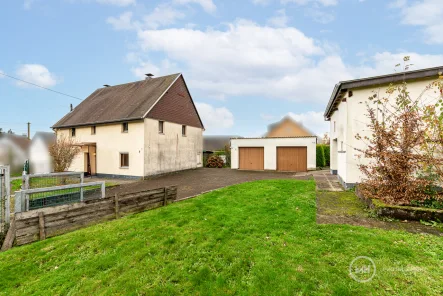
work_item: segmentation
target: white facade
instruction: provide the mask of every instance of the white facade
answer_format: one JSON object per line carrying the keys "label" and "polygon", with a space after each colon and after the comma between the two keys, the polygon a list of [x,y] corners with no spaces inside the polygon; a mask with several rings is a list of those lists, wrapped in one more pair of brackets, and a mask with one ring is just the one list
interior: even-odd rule
{"label": "white facade", "polygon": [[[202,135],[203,129],[190,126],[186,126],[186,135],[182,136],[182,125],[164,121],[163,133],[159,134],[159,121],[147,118],[143,120],[128,123],[128,132],[123,132],[121,123],[97,125],[93,134],[90,126],[75,128],[75,142],[82,146],[82,150],[74,160],[69,170],[74,171],[86,171],[85,155],[89,152],[91,156],[92,174],[104,175],[141,177],[181,170],[196,168],[202,166],[202,151],[203,139]],[[65,137],[71,137],[71,129],[58,129],[56,138]],[[121,153],[129,155],[129,166],[121,167]]]}
{"label": "white facade", "polygon": [[[330,118],[330,164],[330,169],[333,174],[337,174],[342,183],[346,187],[351,187],[362,181],[363,176],[358,165],[367,163],[371,160],[360,157],[361,153],[355,149],[365,149],[366,146],[363,140],[357,140],[355,135],[366,136],[372,136],[367,126],[369,122],[367,115],[367,102],[371,107],[375,107],[368,98],[376,93],[378,96],[387,97],[386,91],[387,85],[352,89],[352,94],[351,98],[348,91],[337,107],[338,110],[334,111]],[[431,78],[424,80],[412,81],[408,81],[408,90],[412,99],[418,98],[426,88],[435,78]],[[433,89],[424,93],[422,97],[423,102],[434,102],[436,95]],[[396,92],[389,97],[395,105]]]}
{"label": "white facade", "polygon": [[239,147],[264,147],[264,170],[277,170],[277,147],[307,147],[307,166],[308,170],[316,170],[316,137],[301,137],[297,138],[249,138],[231,139],[231,169],[239,169]]}
{"label": "white facade", "polygon": [[52,162],[47,144],[40,138],[36,138],[38,139],[33,140],[30,147],[29,151],[30,171],[31,173],[36,174],[45,173],[49,173],[53,172]]}

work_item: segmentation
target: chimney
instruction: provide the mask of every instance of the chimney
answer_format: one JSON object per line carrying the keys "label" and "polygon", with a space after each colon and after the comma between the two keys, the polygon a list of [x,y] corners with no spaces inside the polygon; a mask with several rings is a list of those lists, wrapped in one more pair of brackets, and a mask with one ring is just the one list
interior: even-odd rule
{"label": "chimney", "polygon": [[31,132],[30,127],[31,123],[29,121],[27,124],[27,136],[30,141],[31,138]]}
{"label": "chimney", "polygon": [[71,113],[73,110],[73,106],[74,105],[70,104],[70,109]]}
{"label": "chimney", "polygon": [[150,73],[146,73],[148,74],[145,74],[146,78],[146,80],[148,80],[152,79],[152,78],[154,75]]}
{"label": "chimney", "polygon": [[110,85],[106,84],[102,85],[105,87],[110,87]]}

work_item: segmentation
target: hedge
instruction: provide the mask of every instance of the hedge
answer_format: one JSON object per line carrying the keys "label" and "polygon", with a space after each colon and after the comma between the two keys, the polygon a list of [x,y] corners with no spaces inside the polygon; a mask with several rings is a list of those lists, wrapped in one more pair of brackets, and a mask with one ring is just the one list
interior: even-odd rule
{"label": "hedge", "polygon": [[330,165],[330,145],[323,145],[324,154],[326,167],[329,167]]}
{"label": "hedge", "polygon": [[317,145],[316,146],[316,167],[318,167],[322,168],[326,166],[326,162],[325,158],[324,147],[323,147],[324,145],[319,144]]}

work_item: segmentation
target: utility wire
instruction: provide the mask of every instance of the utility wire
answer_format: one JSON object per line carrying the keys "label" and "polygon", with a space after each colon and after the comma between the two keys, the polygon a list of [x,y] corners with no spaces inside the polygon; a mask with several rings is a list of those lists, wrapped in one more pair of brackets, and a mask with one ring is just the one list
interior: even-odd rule
{"label": "utility wire", "polygon": [[46,90],[51,91],[58,94],[66,96],[82,101],[84,99],[81,99],[77,97],[64,93],[51,89],[38,85],[34,83],[29,82],[15,77],[9,75],[5,73],[0,71],[0,74],[5,76],[16,80],[19,81],[35,86]]}

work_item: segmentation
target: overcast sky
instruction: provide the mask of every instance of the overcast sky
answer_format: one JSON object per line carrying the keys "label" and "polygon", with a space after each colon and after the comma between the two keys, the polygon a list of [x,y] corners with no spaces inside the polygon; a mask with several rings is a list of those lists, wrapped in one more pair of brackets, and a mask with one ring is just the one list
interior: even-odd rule
{"label": "overcast sky", "polygon": [[[158,76],[179,72],[183,73],[206,128],[205,134],[222,134],[248,136],[258,136],[266,132],[266,126],[288,114],[318,134],[328,131],[328,125],[323,120],[323,113],[335,84],[341,80],[391,73],[404,55],[410,55],[414,69],[443,65],[443,7],[441,0],[397,1],[371,0],[176,0],[162,1],[116,0],[15,0],[0,3],[0,71],[25,80],[83,99],[104,84],[114,85],[142,79],[145,73],[152,73]],[[49,127],[68,112],[70,103],[77,105],[80,101],[18,82],[0,75],[0,126],[5,130],[11,129],[20,134],[26,132],[26,122],[31,121],[33,132],[40,130],[49,131]]]}

